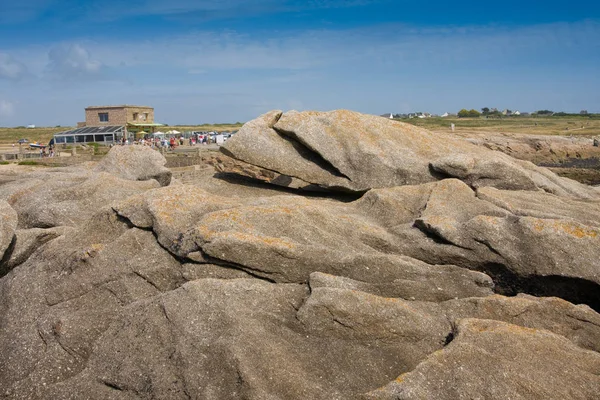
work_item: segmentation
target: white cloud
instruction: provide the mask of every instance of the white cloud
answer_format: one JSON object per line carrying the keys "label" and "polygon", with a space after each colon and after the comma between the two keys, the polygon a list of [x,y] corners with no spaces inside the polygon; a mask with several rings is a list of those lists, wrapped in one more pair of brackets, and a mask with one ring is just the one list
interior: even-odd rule
{"label": "white cloud", "polygon": [[[214,32],[206,31],[166,36],[149,30],[144,40],[105,38],[92,41],[79,38],[74,44],[56,44],[48,55],[48,46],[37,45],[5,50],[25,63],[30,71],[42,79],[0,82],[0,89],[11,89],[11,100],[22,109],[44,109],[37,124],[66,124],[81,119],[81,104],[126,103],[149,103],[157,108],[157,120],[175,123],[213,122],[248,119],[272,108],[322,109],[347,108],[373,113],[419,111],[439,112],[454,111],[464,107],[500,106],[523,110],[539,109],[598,110],[597,91],[600,81],[594,67],[600,60],[600,53],[590,51],[600,35],[600,22],[589,21],[572,24],[552,24],[527,27],[443,27],[422,29],[398,24],[347,30],[291,31],[264,31],[250,35],[228,30]],[[30,122],[19,120],[18,109],[12,123],[19,126]],[[74,85],[63,84],[68,79],[77,79]]]}
{"label": "white cloud", "polygon": [[[508,58],[519,60],[553,59],[558,60],[556,56],[557,49],[581,51],[593,44],[593,38],[600,37],[600,24],[593,22],[576,24],[552,24],[521,28],[479,27],[456,28],[446,27],[418,29],[408,26],[397,25],[341,31],[325,30],[298,32],[264,32],[260,35],[249,36],[233,31],[211,32],[199,32],[136,42],[102,43],[89,44],[97,55],[113,68],[134,67],[139,68],[140,73],[149,67],[178,68],[192,75],[201,72],[208,74],[212,71],[237,70],[280,70],[284,71],[317,70],[336,67],[343,69],[339,72],[360,68],[369,76],[379,69],[390,70],[408,66],[418,71],[421,64],[430,67],[497,61],[504,64]],[[160,60],[153,59],[146,54],[161,54]]]}
{"label": "white cloud", "polygon": [[102,77],[105,70],[103,63],[98,60],[93,59],[88,50],[78,44],[65,44],[64,43],[56,46],[51,49],[48,54],[49,62],[47,66],[47,71],[54,77],[69,80],[81,78],[98,78]]}
{"label": "white cloud", "polygon": [[0,78],[11,80],[18,80],[26,76],[28,72],[26,66],[21,62],[17,60],[9,54],[4,53],[0,53]]}
{"label": "white cloud", "polygon": [[15,113],[15,108],[14,104],[6,100],[0,100],[0,117],[7,118],[12,117]]}

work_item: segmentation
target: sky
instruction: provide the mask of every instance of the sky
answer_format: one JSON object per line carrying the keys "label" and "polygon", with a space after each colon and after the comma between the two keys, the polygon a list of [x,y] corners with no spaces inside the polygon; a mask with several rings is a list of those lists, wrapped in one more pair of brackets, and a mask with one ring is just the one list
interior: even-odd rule
{"label": "sky", "polygon": [[84,119],[84,108],[91,105],[133,104],[154,106],[156,122],[175,125],[247,121],[270,110],[319,110],[348,109],[371,114],[421,112],[441,113],[481,107],[527,111],[545,109],[570,112],[600,112],[600,1],[484,1],[326,0],[102,0],[0,0],[0,126],[71,126]]}

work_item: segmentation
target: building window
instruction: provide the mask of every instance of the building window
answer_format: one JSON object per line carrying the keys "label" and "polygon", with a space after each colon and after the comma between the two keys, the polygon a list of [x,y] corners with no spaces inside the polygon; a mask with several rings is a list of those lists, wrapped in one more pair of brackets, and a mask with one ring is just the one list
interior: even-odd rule
{"label": "building window", "polygon": [[108,122],[109,120],[108,113],[98,113],[99,121],[102,122]]}
{"label": "building window", "polygon": [[142,120],[145,121],[147,120],[148,114],[149,113],[143,113],[142,116]]}
{"label": "building window", "polygon": [[133,113],[133,119],[135,122],[138,118],[138,113]]}

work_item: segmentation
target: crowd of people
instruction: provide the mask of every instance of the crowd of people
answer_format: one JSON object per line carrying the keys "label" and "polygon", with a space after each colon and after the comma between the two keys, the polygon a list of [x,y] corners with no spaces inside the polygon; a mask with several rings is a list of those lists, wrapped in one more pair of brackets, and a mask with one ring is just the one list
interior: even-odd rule
{"label": "crowd of people", "polygon": [[149,146],[153,148],[165,148],[169,150],[173,150],[178,146],[183,146],[186,142],[190,146],[194,146],[198,144],[209,144],[213,142],[208,134],[195,134],[186,139],[184,136],[167,138],[165,137],[157,137],[143,138],[131,142],[125,137],[121,137],[120,145],[125,145],[132,144]]}

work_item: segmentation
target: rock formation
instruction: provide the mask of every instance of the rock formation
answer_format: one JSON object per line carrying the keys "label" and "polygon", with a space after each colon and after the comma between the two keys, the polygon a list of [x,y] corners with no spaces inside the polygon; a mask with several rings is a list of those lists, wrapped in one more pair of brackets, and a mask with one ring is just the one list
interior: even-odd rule
{"label": "rock formation", "polygon": [[173,182],[162,155],[142,146],[115,147],[99,165],[0,173],[0,249],[0,399],[150,398],[180,399],[369,399],[456,398],[593,399],[600,391],[600,195],[597,189],[559,177],[546,170],[454,137],[441,137],[416,127],[347,111],[298,113],[274,111],[248,123],[225,147],[214,178],[205,178],[193,185]]}

